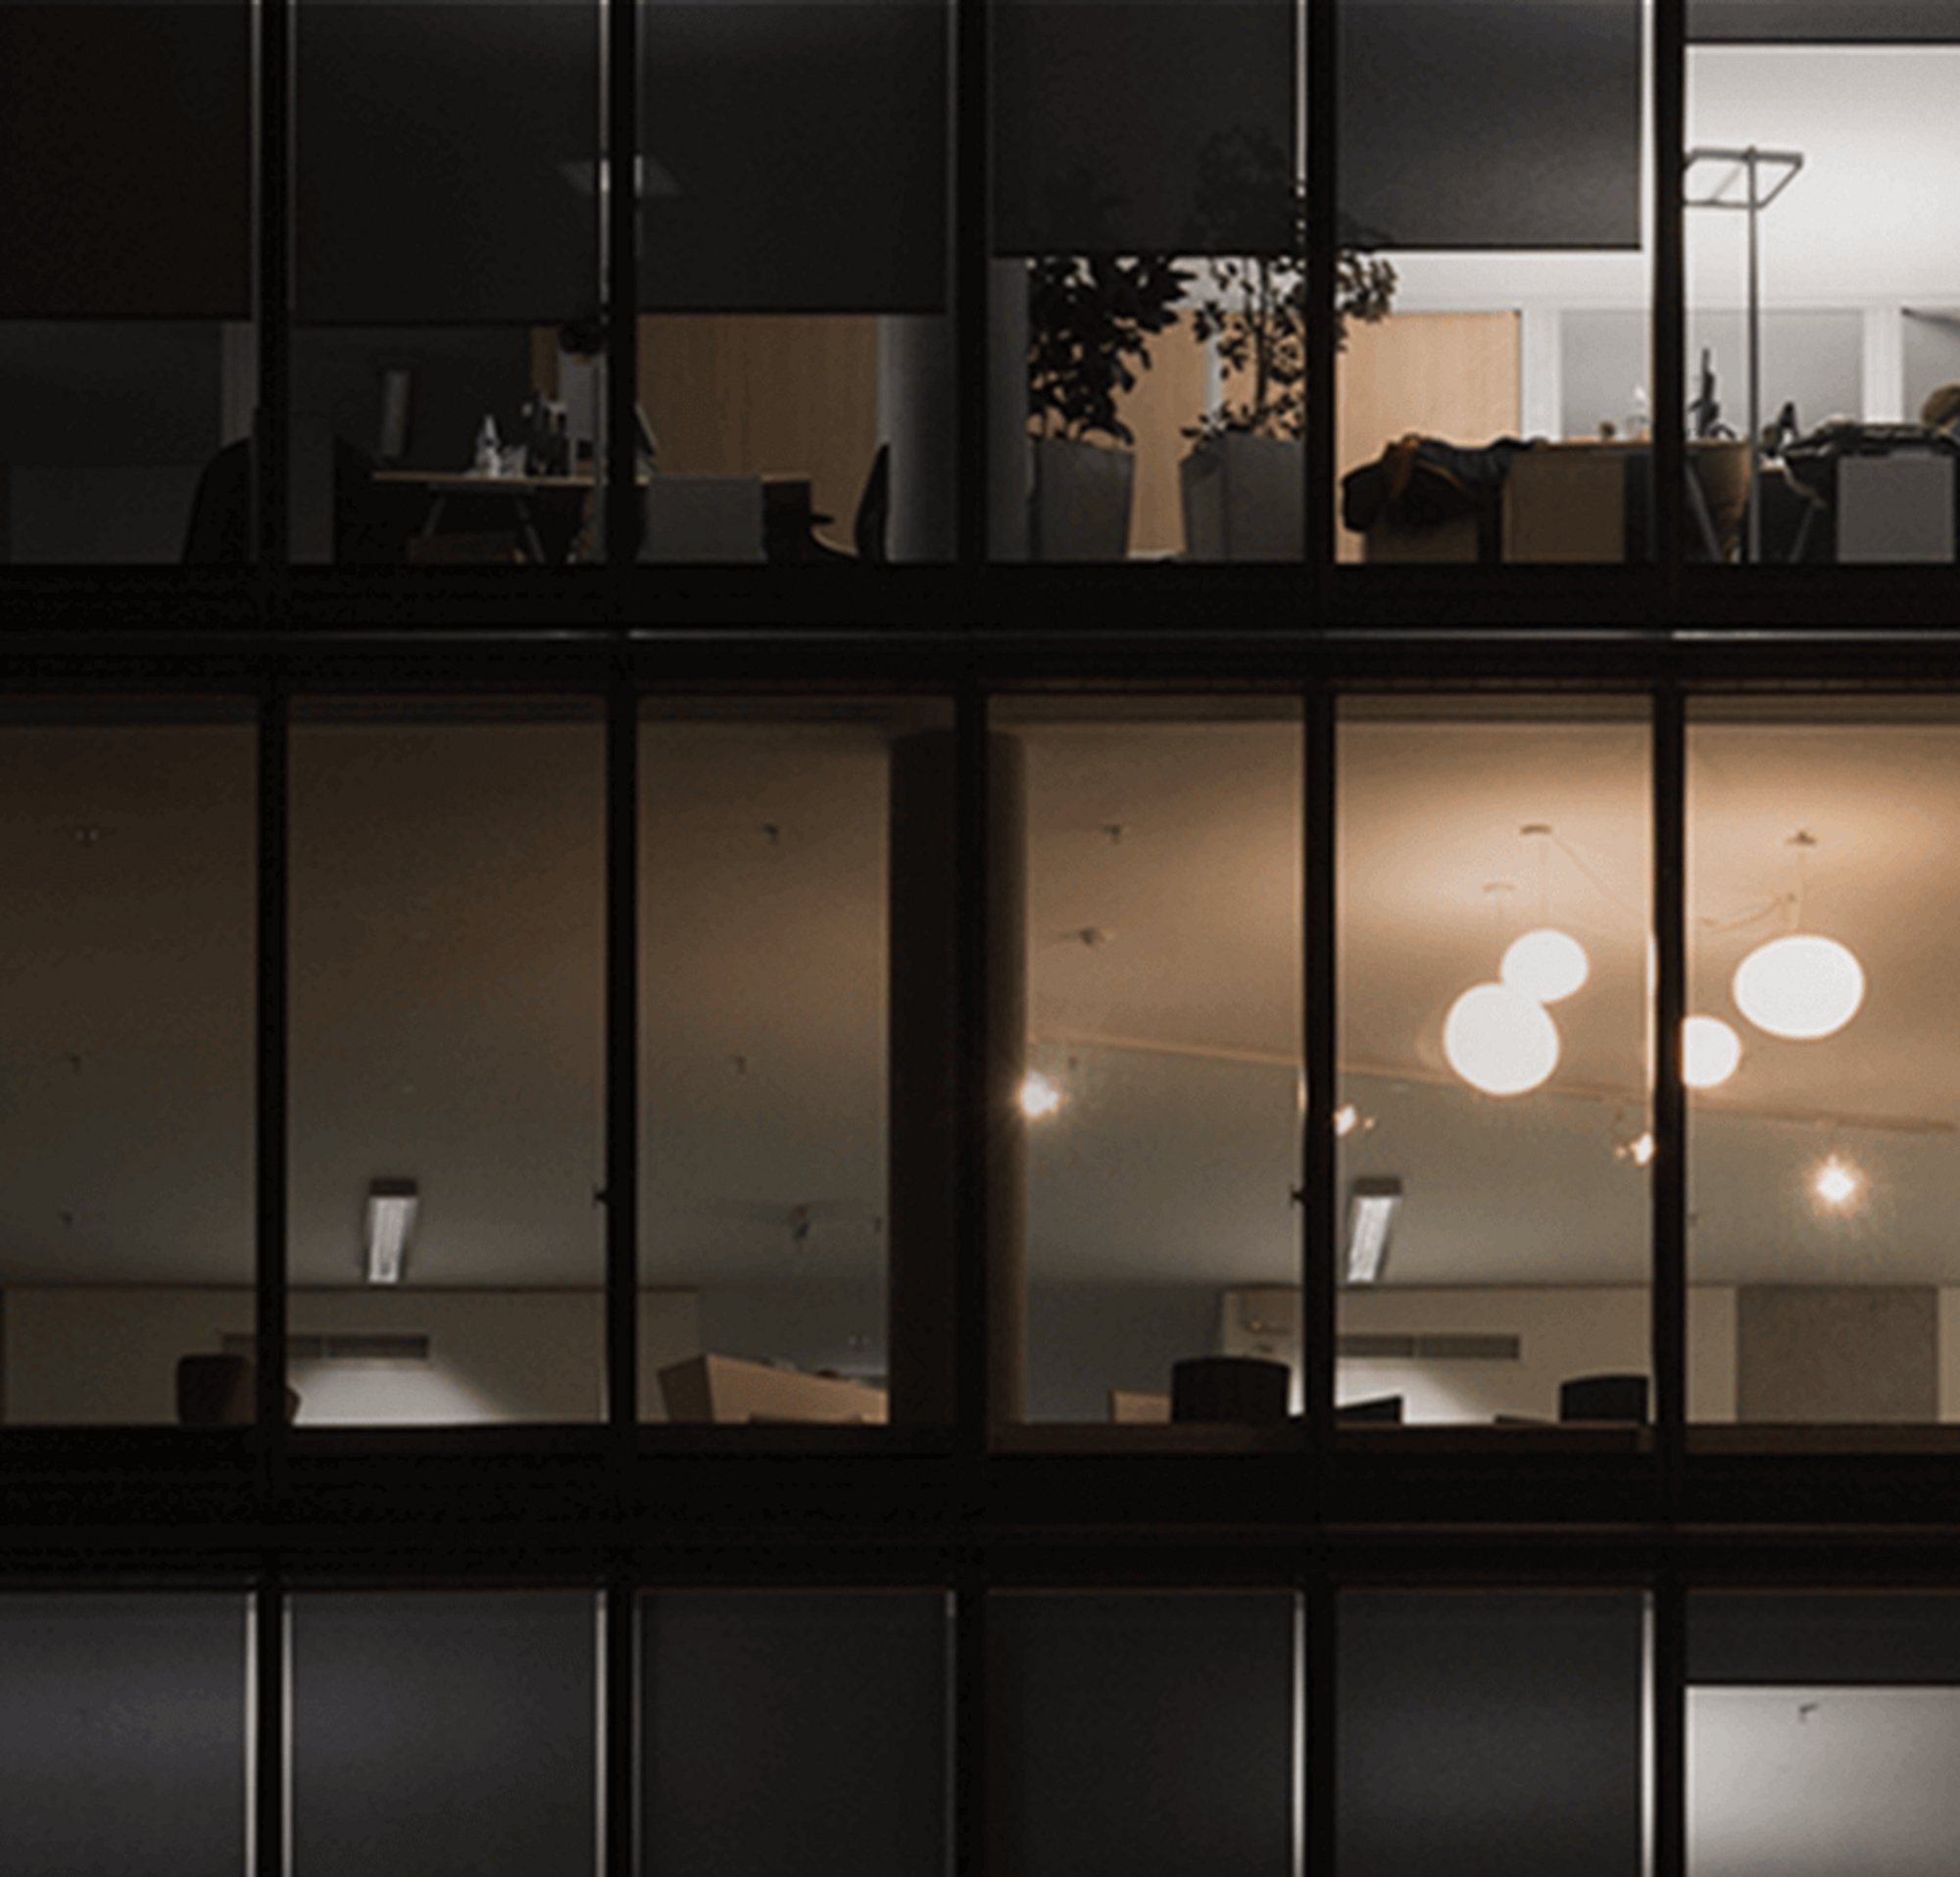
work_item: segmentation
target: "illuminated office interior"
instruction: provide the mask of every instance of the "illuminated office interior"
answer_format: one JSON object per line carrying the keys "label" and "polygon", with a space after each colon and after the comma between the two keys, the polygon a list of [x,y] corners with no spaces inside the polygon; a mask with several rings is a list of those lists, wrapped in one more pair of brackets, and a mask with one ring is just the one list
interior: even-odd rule
{"label": "illuminated office interior", "polygon": [[1960,770],[1950,386],[1960,381],[1948,114],[1960,8],[1761,0],[1359,0],[1155,5],[908,0],[8,0],[0,6],[0,1023],[10,1150],[0,1208],[0,1862],[8,1871],[644,1877],[701,1869],[1404,1877],[1414,1868],[1673,1877],[1944,1871],[1960,1717],[1960,1278],[1953,939]]}

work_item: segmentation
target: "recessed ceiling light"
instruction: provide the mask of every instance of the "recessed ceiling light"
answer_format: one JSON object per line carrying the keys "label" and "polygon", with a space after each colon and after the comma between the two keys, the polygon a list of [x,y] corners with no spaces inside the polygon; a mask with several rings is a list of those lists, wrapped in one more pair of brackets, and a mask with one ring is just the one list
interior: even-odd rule
{"label": "recessed ceiling light", "polygon": [[401,1280],[407,1243],[418,1206],[416,1182],[397,1179],[377,1179],[370,1185],[367,1212],[367,1279],[369,1284],[395,1284]]}
{"label": "recessed ceiling light", "polygon": [[1402,1182],[1396,1176],[1371,1176],[1356,1179],[1351,1190],[1346,1275],[1349,1284],[1373,1283],[1380,1277],[1386,1260],[1392,1226],[1402,1200]]}

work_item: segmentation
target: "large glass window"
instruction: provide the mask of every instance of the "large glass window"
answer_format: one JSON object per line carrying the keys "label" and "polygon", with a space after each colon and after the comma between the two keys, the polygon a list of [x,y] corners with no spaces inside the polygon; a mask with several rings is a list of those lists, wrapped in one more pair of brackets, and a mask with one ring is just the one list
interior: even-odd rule
{"label": "large glass window", "polygon": [[1351,1415],[1439,1422],[1642,1420],[1647,1415],[1649,1210],[1649,734],[1642,706],[1609,699],[1406,700],[1351,698],[1343,710],[1338,766],[1339,1154],[1340,1241],[1337,1400]]}
{"label": "large glass window", "polygon": [[1952,564],[1960,487],[1960,369],[1939,321],[1960,289],[1960,214],[1943,102],[1960,73],[1960,33],[1944,9],[1846,4],[1774,8],[1690,0],[1689,14],[1686,344],[1690,387],[1690,450],[1710,511],[1707,538],[1690,530],[1690,555],[1735,564]]}
{"label": "large glass window", "polygon": [[1949,1348],[1955,1273],[1947,1222],[1960,1167],[1947,1063],[1954,1038],[1947,997],[1950,856],[1960,817],[1960,713],[1941,698],[1758,702],[1710,698],[1695,704],[1689,735],[1690,1018],[1725,1051],[1690,1094],[1689,1280],[1702,1313],[1688,1408],[1693,1420],[1753,1422],[1936,1422],[1955,1415]]}
{"label": "large glass window", "polygon": [[1567,0],[1554,6],[1504,0],[1342,0],[1339,10],[1341,314],[1346,345],[1338,366],[1337,474],[1342,480],[1338,556],[1343,562],[1625,563],[1649,555],[1649,218],[1644,201],[1644,12],[1640,0]]}
{"label": "large glass window", "polygon": [[[1284,1421],[1297,1407],[1299,1146],[1301,1068],[1301,732],[1294,699],[1002,700],[995,709],[995,969],[1013,1007],[991,1045],[996,1149],[1006,1184],[994,1229],[995,1331],[1009,1358],[996,1370],[997,1416],[1039,1422]],[[1275,1392],[1249,1406],[1205,1391],[1238,1363],[1282,1363]],[[1291,1333],[1279,1343],[1247,1331],[1247,1310],[1284,1310]]]}
{"label": "large glass window", "polygon": [[251,1330],[254,1309],[253,1101],[257,744],[249,707],[161,700],[146,704],[13,704],[0,723],[0,840],[12,888],[4,996],[12,1092],[4,1218],[5,1419],[11,1424],[208,1422],[251,1417],[251,1401],[218,1376],[226,1334]]}
{"label": "large glass window", "polygon": [[315,700],[300,705],[292,737],[292,1086],[289,1362],[301,1424],[592,1420],[603,1414],[602,1009],[602,728],[582,704]]}

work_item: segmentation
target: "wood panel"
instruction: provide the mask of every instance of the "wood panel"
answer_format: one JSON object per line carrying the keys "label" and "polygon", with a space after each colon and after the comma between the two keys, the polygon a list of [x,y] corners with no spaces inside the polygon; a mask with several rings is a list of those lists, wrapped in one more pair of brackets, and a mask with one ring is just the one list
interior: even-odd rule
{"label": "wood panel", "polygon": [[[1337,366],[1337,502],[1339,476],[1379,457],[1389,443],[1411,431],[1456,443],[1482,445],[1500,435],[1517,435],[1520,422],[1520,315],[1509,311],[1487,314],[1399,314],[1377,323],[1350,323],[1347,349]],[[1362,560],[1362,539],[1337,524],[1338,559],[1348,563]]]}
{"label": "wood panel", "polygon": [[874,316],[664,315],[642,317],[639,329],[641,400],[660,444],[662,469],[696,473],[806,472],[811,477],[813,506],[836,519],[826,533],[846,543],[878,441],[877,338]]}

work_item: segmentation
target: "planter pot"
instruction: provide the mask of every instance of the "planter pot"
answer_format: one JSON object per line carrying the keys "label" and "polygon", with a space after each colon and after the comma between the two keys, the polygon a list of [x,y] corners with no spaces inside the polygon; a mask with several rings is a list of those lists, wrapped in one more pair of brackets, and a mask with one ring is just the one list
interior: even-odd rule
{"label": "planter pot", "polygon": [[1298,561],[1303,557],[1303,444],[1300,440],[1229,432],[1202,440],[1179,466],[1187,559],[1204,561]]}
{"label": "planter pot", "polygon": [[1128,552],[1135,459],[1130,451],[1054,438],[1034,441],[1035,471],[1030,510],[1030,558],[1048,562],[1122,561]]}

